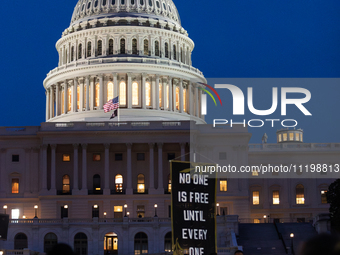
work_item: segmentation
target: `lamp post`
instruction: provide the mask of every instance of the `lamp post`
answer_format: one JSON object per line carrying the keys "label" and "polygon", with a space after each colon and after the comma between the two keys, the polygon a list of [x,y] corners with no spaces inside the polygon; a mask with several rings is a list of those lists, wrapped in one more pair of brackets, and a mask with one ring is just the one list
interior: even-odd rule
{"label": "lamp post", "polygon": [[7,207],[8,209],[7,205],[5,205],[3,206],[4,212],[4,214],[7,214]]}
{"label": "lamp post", "polygon": [[264,223],[266,223],[266,220],[267,216],[265,215],[263,216],[264,220]]}
{"label": "lamp post", "polygon": [[155,216],[153,217],[157,217],[157,209],[158,205],[156,204],[154,205],[155,211]]}
{"label": "lamp post", "polygon": [[291,240],[291,244],[290,247],[291,245],[290,250],[290,254],[293,254],[293,243],[294,233],[291,233],[290,236]]}
{"label": "lamp post", "polygon": [[38,209],[38,205],[34,205],[35,213],[35,217],[33,218],[37,219],[38,217],[37,218]]}
{"label": "lamp post", "polygon": [[219,203],[217,203],[216,206],[216,212],[217,214],[215,215],[219,216]]}
{"label": "lamp post", "polygon": [[124,209],[125,213],[124,217],[127,217],[127,207],[128,207],[126,203],[124,206]]}

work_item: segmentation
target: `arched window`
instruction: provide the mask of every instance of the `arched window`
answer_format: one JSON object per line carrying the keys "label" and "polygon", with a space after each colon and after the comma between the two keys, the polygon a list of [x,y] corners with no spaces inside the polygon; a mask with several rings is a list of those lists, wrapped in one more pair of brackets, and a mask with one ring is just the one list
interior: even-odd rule
{"label": "arched window", "polygon": [[158,57],[160,56],[159,46],[159,42],[157,41],[155,41],[155,56],[159,56]]}
{"label": "arched window", "polygon": [[68,88],[68,112],[72,111],[71,110],[72,100],[72,89],[70,88]]}
{"label": "arched window", "polygon": [[148,238],[146,234],[142,232],[140,232],[136,234],[134,240],[134,254],[136,255],[147,254],[148,252]]}
{"label": "arched window", "polygon": [[296,204],[305,204],[304,188],[305,187],[301,184],[298,184],[296,187]]}
{"label": "arched window", "polygon": [[115,5],[115,0],[112,0],[111,4],[114,5]]}
{"label": "arched window", "polygon": [[79,111],[80,107],[80,87],[78,84],[77,89],[77,108]]}
{"label": "arched window", "polygon": [[121,193],[123,190],[123,176],[119,174],[115,176],[115,181],[116,191],[117,193]]}
{"label": "arched window", "polygon": [[102,40],[99,40],[98,43],[98,50],[97,55],[100,56],[102,55]]}
{"label": "arched window", "polygon": [[72,46],[71,49],[71,61],[74,61],[74,46]]}
{"label": "arched window", "polygon": [[109,55],[113,55],[113,39],[110,39],[109,42]]}
{"label": "arched window", "polygon": [[173,233],[169,232],[165,235],[164,244],[164,251],[166,252],[170,252],[168,253],[172,252],[172,234]]}
{"label": "arched window", "polygon": [[77,255],[87,255],[88,253],[88,245],[87,236],[83,233],[79,233],[75,235],[74,240],[74,250]]}
{"label": "arched window", "polygon": [[183,88],[183,111],[186,112],[187,112],[187,89],[185,88]]}
{"label": "arched window", "polygon": [[140,0],[140,5],[144,5],[144,0]]}
{"label": "arched window", "polygon": [[167,41],[165,44],[165,58],[169,58],[169,49]]}
{"label": "arched window", "polygon": [[23,233],[20,233],[16,234],[16,235],[14,239],[14,250],[22,250],[28,248],[28,243],[27,236]]}
{"label": "arched window", "polygon": [[121,39],[120,42],[120,54],[126,54],[125,47],[125,39]]}
{"label": "arched window", "polygon": [[162,106],[163,102],[163,86],[161,82],[159,84],[159,107],[162,108],[163,104]]}
{"label": "arched window", "polygon": [[185,60],[183,48],[181,46],[181,62],[184,63],[185,63]]}
{"label": "arched window", "polygon": [[18,194],[19,192],[19,178],[13,178],[12,181],[12,194]]}
{"label": "arched window", "polygon": [[151,106],[151,86],[150,82],[146,82],[145,86],[146,102],[146,106]]}
{"label": "arched window", "polygon": [[64,194],[70,193],[70,179],[69,175],[64,175],[62,179],[62,185],[63,183],[62,192]]}
{"label": "arched window", "polygon": [[64,63],[69,63],[68,52],[68,50],[66,50],[65,59]]}
{"label": "arched window", "polygon": [[137,179],[137,193],[145,193],[145,176],[142,174],[138,174]]}
{"label": "arched window", "polygon": [[95,86],[95,107],[99,107],[99,100],[100,86],[98,82]]}
{"label": "arched window", "polygon": [[134,5],[135,3],[135,1],[133,0],[131,0],[131,5]]}
{"label": "arched window", "polygon": [[152,0],[149,0],[149,6],[153,6]]}
{"label": "arched window", "polygon": [[103,0],[103,6],[107,5],[106,4],[106,0]]}
{"label": "arched window", "polygon": [[253,196],[253,205],[259,205],[260,203],[260,196],[259,191],[254,191],[252,192]]}
{"label": "arched window", "polygon": [[149,55],[149,44],[148,40],[145,39],[144,42],[144,55],[147,56]]}
{"label": "arched window", "polygon": [[91,5],[91,0],[88,4],[87,9],[90,9]]}
{"label": "arched window", "polygon": [[273,204],[276,205],[280,204],[280,201],[279,190],[274,190],[272,191],[273,197]]}
{"label": "arched window", "polygon": [[176,45],[173,45],[173,54],[174,60],[177,60],[177,56]]}
{"label": "arched window", "polygon": [[125,0],[121,0],[121,4],[124,5],[125,4]]}
{"label": "arched window", "polygon": [[58,242],[57,236],[53,233],[49,233],[45,235],[44,240],[44,253],[49,253],[52,249]]}
{"label": "arched window", "polygon": [[95,9],[98,5],[98,0],[95,0],[94,8],[95,6]]}
{"label": "arched window", "polygon": [[132,53],[133,55],[137,55],[138,54],[137,47],[137,39],[133,39],[132,42]]}
{"label": "arched window", "polygon": [[171,191],[172,186],[171,183],[171,176],[169,173],[168,178],[168,193],[172,192]]}
{"label": "arched window", "polygon": [[113,91],[113,86],[114,86],[113,82],[109,82],[107,85],[107,102],[112,99],[114,98]]}
{"label": "arched window", "polygon": [[82,57],[82,44],[79,44],[78,53],[78,59],[81,59]]}
{"label": "arched window", "polygon": [[179,96],[180,98],[179,88],[177,85],[175,90],[176,92],[176,110],[179,110],[180,103],[180,99]]}
{"label": "arched window", "polygon": [[97,192],[101,191],[101,179],[100,175],[97,174],[93,176],[93,190],[94,192],[98,191]]}
{"label": "arched window", "polygon": [[91,53],[92,47],[91,42],[88,42],[87,53],[87,57],[91,57]]}
{"label": "arched window", "polygon": [[138,106],[139,104],[139,84],[137,82],[133,82],[132,85],[132,105],[134,106]]}
{"label": "arched window", "polygon": [[120,105],[125,106],[126,106],[126,85],[125,81],[121,81],[119,87],[119,101]]}

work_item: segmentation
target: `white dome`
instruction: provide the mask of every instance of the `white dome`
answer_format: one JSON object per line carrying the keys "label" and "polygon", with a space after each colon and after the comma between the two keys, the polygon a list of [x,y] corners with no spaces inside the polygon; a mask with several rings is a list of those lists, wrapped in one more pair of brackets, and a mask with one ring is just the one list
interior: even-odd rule
{"label": "white dome", "polygon": [[78,23],[98,19],[126,17],[137,18],[145,18],[152,19],[160,21],[161,20],[179,25],[181,24],[179,15],[177,9],[172,0],[79,0],[74,10],[73,15],[71,21],[71,26],[72,26]]}

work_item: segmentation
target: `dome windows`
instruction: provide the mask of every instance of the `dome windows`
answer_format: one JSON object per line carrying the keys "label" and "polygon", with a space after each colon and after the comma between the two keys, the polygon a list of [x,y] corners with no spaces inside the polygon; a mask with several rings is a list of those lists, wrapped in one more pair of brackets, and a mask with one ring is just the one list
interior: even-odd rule
{"label": "dome windows", "polygon": [[148,40],[145,39],[144,42],[144,55],[147,56],[149,55],[149,45]]}
{"label": "dome windows", "polygon": [[140,0],[140,5],[144,5],[144,0]]}
{"label": "dome windows", "polygon": [[87,57],[91,57],[91,53],[92,47],[90,46],[92,46],[90,41],[89,43],[88,41],[87,52]]}
{"label": "dome windows", "polygon": [[160,56],[159,46],[159,42],[157,41],[155,41],[155,56],[159,56],[158,57]]}
{"label": "dome windows", "polygon": [[125,39],[121,39],[120,42],[120,54],[126,54],[125,45]]}
{"label": "dome windows", "polygon": [[133,55],[137,55],[138,54],[137,47],[137,39],[133,39],[132,42],[132,53]]}
{"label": "dome windows", "polygon": [[87,6],[88,11],[89,10],[91,6],[91,2],[89,2]]}
{"label": "dome windows", "polygon": [[121,0],[121,5],[125,5],[125,0]]}
{"label": "dome windows", "polygon": [[113,39],[110,39],[109,42],[109,55],[113,55],[114,51],[113,53]]}
{"label": "dome windows", "polygon": [[97,8],[98,6],[98,0],[95,0],[94,7]]}
{"label": "dome windows", "polygon": [[101,5],[105,6],[107,3],[107,1],[105,0],[103,0],[103,4]]}
{"label": "dome windows", "polygon": [[115,5],[116,1],[114,0],[112,0],[111,3],[113,5]]}
{"label": "dome windows", "polygon": [[124,80],[122,80],[119,85],[119,101],[121,102],[119,102],[122,107],[125,107],[126,105],[126,84]]}
{"label": "dome windows", "polygon": [[74,61],[74,46],[72,46],[71,49],[71,62]]}
{"label": "dome windows", "polygon": [[177,60],[177,56],[176,45],[173,45],[173,54],[174,60]]}
{"label": "dome windows", "polygon": [[164,2],[163,3],[163,8],[165,12],[166,10],[166,6]]}
{"label": "dome windows", "polygon": [[81,59],[82,57],[82,44],[79,44],[78,49],[78,59]]}
{"label": "dome windows", "polygon": [[159,1],[157,0],[156,3],[157,8],[161,8],[160,5]]}
{"label": "dome windows", "polygon": [[131,5],[134,5],[135,4],[135,0],[131,0]]}
{"label": "dome windows", "polygon": [[98,43],[98,51],[97,55],[100,56],[102,55],[102,40],[99,40]]}
{"label": "dome windows", "polygon": [[153,4],[152,0],[149,0],[149,6],[151,6],[152,8]]}
{"label": "dome windows", "polygon": [[169,58],[169,49],[167,41],[165,44],[165,58]]}
{"label": "dome windows", "polygon": [[84,11],[85,6],[85,2],[82,7],[81,11]]}

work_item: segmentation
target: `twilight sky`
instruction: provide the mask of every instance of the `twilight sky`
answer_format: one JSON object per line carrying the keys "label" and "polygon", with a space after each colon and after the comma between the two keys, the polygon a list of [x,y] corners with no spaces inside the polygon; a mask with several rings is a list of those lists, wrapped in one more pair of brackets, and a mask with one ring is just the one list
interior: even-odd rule
{"label": "twilight sky", "polygon": [[[340,76],[340,0],[258,0],[218,0],[212,1],[194,0],[173,0],[179,11],[183,27],[188,31],[190,38],[196,43],[193,55],[193,65],[201,70],[207,78],[227,77],[242,78],[261,77],[284,78],[336,78]],[[2,37],[0,44],[2,51],[0,62],[1,83],[0,98],[1,115],[0,126],[18,126],[39,125],[45,119],[45,96],[42,83],[48,72],[57,66],[58,58],[55,43],[61,36],[62,31],[68,27],[77,0],[61,0],[55,1],[36,0],[32,1],[3,1],[0,11]],[[329,117],[329,125],[339,122],[338,108],[331,110],[337,114]],[[330,132],[329,136],[324,137],[324,142],[331,142],[337,132]],[[324,88],[313,87],[317,94],[322,94]],[[340,89],[333,85],[334,94],[339,95]],[[317,132],[320,127],[308,127],[309,130]],[[322,107],[324,98],[319,98],[318,104]],[[319,121],[315,116],[313,122]],[[208,116],[208,121],[213,118]],[[339,142],[339,138],[333,140]]]}

